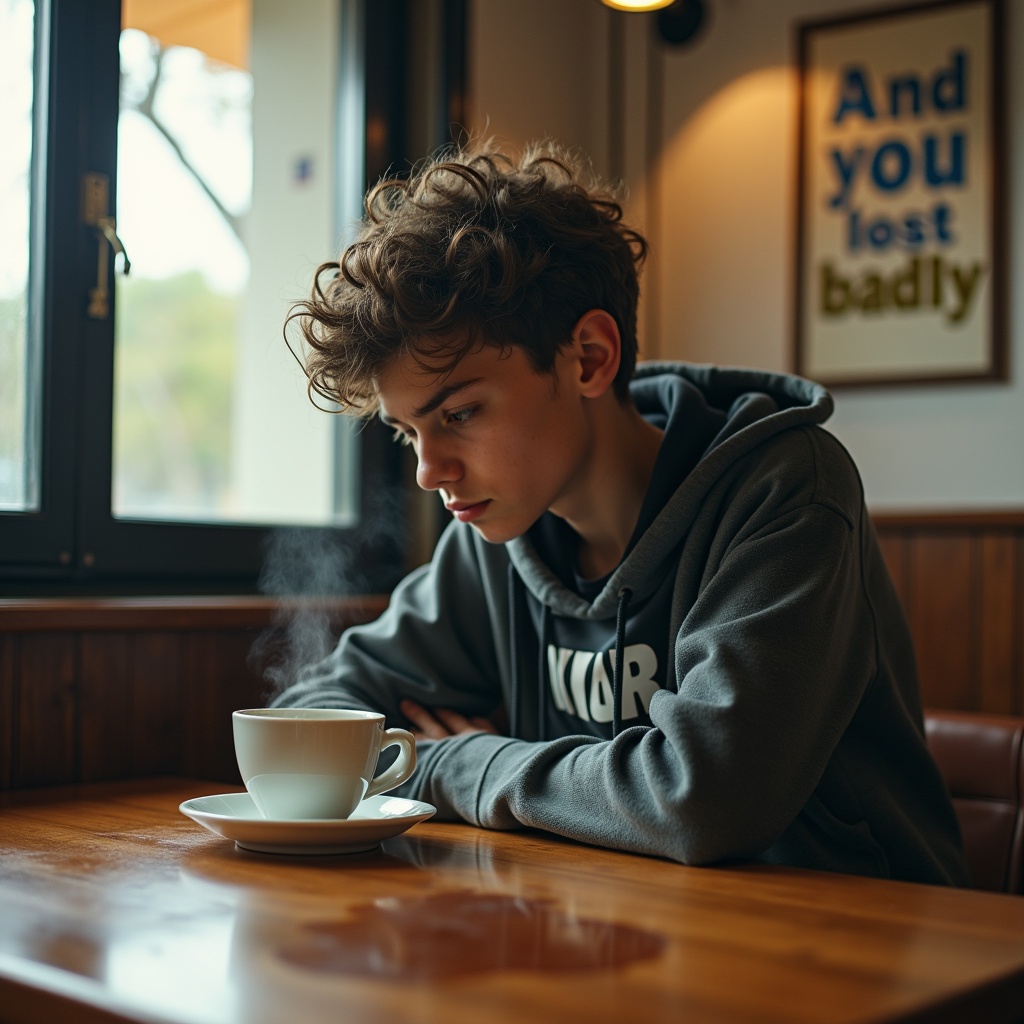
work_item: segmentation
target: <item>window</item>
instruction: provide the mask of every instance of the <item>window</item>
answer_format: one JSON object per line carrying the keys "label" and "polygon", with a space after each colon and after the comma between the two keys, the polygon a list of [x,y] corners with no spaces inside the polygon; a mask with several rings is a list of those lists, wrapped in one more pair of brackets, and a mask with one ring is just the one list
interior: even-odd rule
{"label": "window", "polygon": [[[404,486],[401,454],[380,428],[316,411],[307,401],[305,379],[280,335],[288,307],[307,293],[315,266],[334,255],[357,216],[367,182],[446,141],[461,98],[464,2],[418,5],[408,0],[211,0],[199,5],[181,0],[0,0],[4,136],[14,142],[0,153],[0,583],[6,594],[39,589],[250,589],[283,529],[320,552],[333,546],[361,570],[338,589],[386,589],[403,569]],[[409,60],[413,37],[441,41],[431,61]],[[409,81],[409,64],[426,67],[433,89]],[[416,106],[422,94],[445,100],[428,111]],[[433,33],[421,33],[423,18],[433,19]]]}
{"label": "window", "polygon": [[28,320],[30,183],[32,162],[33,56],[33,0],[0,0],[0,89],[6,101],[0,106],[0,135],[6,142],[0,150],[0,510],[28,511],[38,508],[38,438],[39,382],[33,366],[34,347],[30,343]]}
{"label": "window", "polygon": [[337,210],[357,216],[363,180],[361,166],[347,180],[336,172],[337,90],[341,37],[336,0],[264,1],[254,20],[251,0],[220,0],[183,11],[178,5],[124,0],[120,41],[117,230],[131,256],[132,272],[116,277],[112,511],[117,518],[352,526],[357,518],[356,438],[349,421],[319,414],[309,403],[294,400],[305,390],[301,372],[280,339],[288,300],[304,295],[318,261],[336,249],[343,230]]}

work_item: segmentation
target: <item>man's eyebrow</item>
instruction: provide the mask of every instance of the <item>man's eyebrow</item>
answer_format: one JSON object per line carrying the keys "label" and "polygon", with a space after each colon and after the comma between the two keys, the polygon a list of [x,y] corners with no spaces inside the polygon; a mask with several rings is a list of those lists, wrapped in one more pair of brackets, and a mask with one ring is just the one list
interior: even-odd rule
{"label": "man's eyebrow", "polygon": [[[483,381],[484,377],[475,377],[441,387],[435,392],[427,402],[412,411],[412,418],[417,419],[427,415],[435,410],[450,398],[461,391]],[[389,426],[397,426],[399,421],[382,411],[378,413],[380,421]]]}
{"label": "man's eyebrow", "polygon": [[443,386],[436,391],[427,402],[414,410],[412,414],[414,418],[420,418],[432,412],[457,393],[482,381],[484,377],[476,377]]}
{"label": "man's eyebrow", "polygon": [[[467,380],[460,381],[456,384],[446,384],[438,389],[417,409],[413,409],[413,419],[417,420],[433,411],[454,395],[482,381],[483,377],[471,377]],[[377,414],[381,422],[390,427],[397,427],[399,422],[393,416],[389,416],[384,411]]]}

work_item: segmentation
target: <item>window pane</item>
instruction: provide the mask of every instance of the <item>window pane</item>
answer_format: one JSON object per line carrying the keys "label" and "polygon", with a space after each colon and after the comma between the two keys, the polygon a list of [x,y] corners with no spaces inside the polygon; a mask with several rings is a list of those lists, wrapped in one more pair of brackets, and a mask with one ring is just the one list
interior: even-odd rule
{"label": "window pane", "polygon": [[118,131],[117,227],[131,261],[130,276],[117,276],[113,509],[116,517],[172,520],[350,525],[356,505],[353,434],[339,418],[316,412],[305,397],[305,379],[284,345],[281,328],[290,303],[306,295],[315,265],[337,249],[337,182],[334,164],[339,42],[337,0],[257,0],[211,0],[203,4],[155,4],[141,0],[124,0],[121,45],[121,107]]}
{"label": "window pane", "polygon": [[33,78],[33,35],[34,5],[32,0],[0,0],[0,139],[4,140],[0,148],[0,510],[28,511],[38,507],[36,427],[39,404],[38,377],[33,371],[28,326],[29,221],[31,185]]}

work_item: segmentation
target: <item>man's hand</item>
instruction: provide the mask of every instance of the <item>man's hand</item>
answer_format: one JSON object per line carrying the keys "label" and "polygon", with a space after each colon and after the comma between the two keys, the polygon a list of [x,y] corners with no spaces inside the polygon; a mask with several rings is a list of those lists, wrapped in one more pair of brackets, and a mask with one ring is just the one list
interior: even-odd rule
{"label": "man's hand", "polygon": [[411,700],[403,700],[400,705],[400,710],[412,724],[412,733],[418,739],[441,739],[457,735],[477,732],[498,733],[495,725],[486,717],[476,717],[468,718],[457,712],[448,709],[438,708],[429,710]]}

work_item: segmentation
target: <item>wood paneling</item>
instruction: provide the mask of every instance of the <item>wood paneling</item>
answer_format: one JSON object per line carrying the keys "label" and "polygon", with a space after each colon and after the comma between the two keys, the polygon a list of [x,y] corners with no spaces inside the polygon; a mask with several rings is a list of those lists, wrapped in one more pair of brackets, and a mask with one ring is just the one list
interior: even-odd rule
{"label": "wood paneling", "polygon": [[185,705],[185,694],[194,683],[186,674],[180,634],[146,631],[131,636],[129,688],[132,696],[131,732],[129,738],[130,760],[133,776],[172,774],[180,770],[182,739],[185,727],[182,711]]}
{"label": "wood paneling", "polygon": [[105,598],[100,597],[36,599],[0,598],[0,633],[62,630],[71,631],[204,630],[263,628],[311,605],[317,610],[326,612],[334,626],[340,629],[347,623],[377,617],[386,605],[387,597],[380,595],[362,595],[332,600],[300,598],[288,601],[257,596],[131,597]]}
{"label": "wood paneling", "polygon": [[249,667],[248,656],[256,637],[255,631],[194,634],[187,639],[185,654],[189,681],[183,768],[185,773],[193,777],[240,782],[234,756],[231,716],[233,710],[261,706],[266,703],[266,683]]}
{"label": "wood paneling", "polygon": [[[0,789],[178,773],[221,781],[238,781],[231,736],[230,711],[267,703],[269,688],[252,656],[254,645],[277,622],[281,608],[265,598],[203,598],[0,601]],[[986,514],[874,515],[880,545],[907,614],[918,657],[923,702],[931,707],[1024,715],[1024,512]],[[350,624],[375,618],[386,604],[384,597],[333,601],[330,618],[333,636]]]}
{"label": "wood paneling", "polygon": [[14,788],[60,784],[78,778],[78,718],[77,638],[74,634],[56,632],[22,636],[16,652],[15,665],[16,690],[14,719],[16,723],[11,784]]}
{"label": "wood paneling", "polygon": [[924,530],[963,530],[989,532],[1008,529],[1019,534],[1024,527],[1024,510],[984,511],[889,512],[874,510],[871,515],[877,529],[887,531],[902,530],[912,533]]}
{"label": "wood paneling", "polygon": [[92,782],[132,777],[130,738],[133,721],[133,696],[130,685],[130,635],[83,633],[80,639],[80,659],[79,671],[81,683],[78,727],[80,731],[82,756],[81,781]]}
{"label": "wood paneling", "polygon": [[978,659],[979,709],[1011,715],[1021,709],[1015,693],[1016,647],[1022,612],[1021,596],[1017,583],[1017,555],[1020,545],[1018,539],[1008,532],[978,537],[980,586],[977,593],[978,620],[977,653]]}
{"label": "wood paneling", "polygon": [[963,543],[958,536],[926,533],[916,537],[909,551],[905,606],[914,638],[921,677],[930,681],[930,703],[941,708],[969,708],[972,685],[977,669],[973,656],[976,646],[972,632],[977,623],[972,607],[974,601],[972,545]]}
{"label": "wood paneling", "polygon": [[875,515],[881,548],[908,616],[918,658],[922,695],[926,706],[956,710],[975,710],[1006,714],[1024,714],[1024,512],[976,513]]}
{"label": "wood paneling", "polygon": [[1018,713],[1024,713],[1024,530],[1017,536],[1016,553],[1016,602],[1014,614],[1014,629],[1015,655],[1013,660],[1015,671],[1013,688],[1016,700],[1012,703]]}
{"label": "wood paneling", "polygon": [[16,638],[0,633],[0,791],[9,789],[11,784],[10,772],[13,766],[13,753],[15,738],[15,699],[14,654],[16,646]]}
{"label": "wood paneling", "polygon": [[[239,782],[233,751],[230,714],[234,709],[265,705],[271,690],[251,656],[255,643],[280,616],[273,603],[259,599],[198,599],[191,609],[183,598],[103,600],[91,608],[88,601],[0,601],[0,789],[181,774],[228,782]],[[332,640],[348,625],[375,618],[387,603],[381,597],[331,602],[328,619]],[[161,606],[167,619],[161,628]]]}

